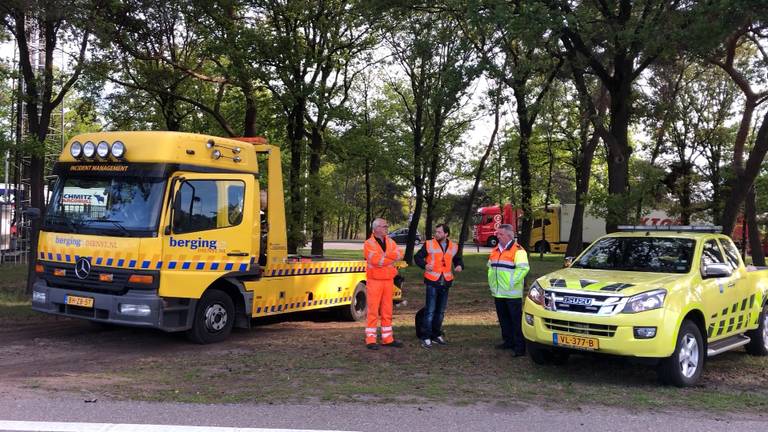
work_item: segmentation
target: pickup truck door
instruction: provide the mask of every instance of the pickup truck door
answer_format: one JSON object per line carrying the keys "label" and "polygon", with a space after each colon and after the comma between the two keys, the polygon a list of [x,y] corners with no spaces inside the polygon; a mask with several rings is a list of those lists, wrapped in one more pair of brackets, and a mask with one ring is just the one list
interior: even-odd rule
{"label": "pickup truck door", "polygon": [[704,242],[701,258],[700,269],[702,276],[702,297],[704,305],[708,339],[711,341],[721,339],[734,333],[734,326],[729,324],[732,315],[731,311],[733,303],[738,296],[737,287],[732,275],[727,277],[713,278],[704,278],[704,268],[710,264],[723,264],[725,261],[717,240],[711,239]]}
{"label": "pickup truck door", "polygon": [[747,270],[742,262],[738,250],[730,239],[726,238],[719,238],[726,262],[732,268],[733,272],[730,284],[735,284],[735,297],[730,311],[734,319],[734,333],[740,333],[744,332],[749,320],[750,307],[754,302],[755,297],[752,297],[752,302],[750,302],[750,297],[756,294],[755,290],[756,286],[753,281],[750,281]]}

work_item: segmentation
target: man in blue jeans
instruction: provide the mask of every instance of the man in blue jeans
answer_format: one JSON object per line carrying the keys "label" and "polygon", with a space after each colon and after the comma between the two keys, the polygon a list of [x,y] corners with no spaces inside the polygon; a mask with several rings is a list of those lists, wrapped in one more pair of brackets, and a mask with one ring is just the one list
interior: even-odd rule
{"label": "man in blue jeans", "polygon": [[424,319],[420,330],[422,347],[429,349],[433,344],[446,345],[446,341],[442,331],[442,324],[447,303],[448,292],[454,278],[453,272],[461,272],[463,268],[463,262],[458,253],[458,246],[449,240],[450,228],[443,223],[436,226],[433,238],[425,242],[414,258],[415,263],[424,270],[424,281],[426,288],[426,295]]}

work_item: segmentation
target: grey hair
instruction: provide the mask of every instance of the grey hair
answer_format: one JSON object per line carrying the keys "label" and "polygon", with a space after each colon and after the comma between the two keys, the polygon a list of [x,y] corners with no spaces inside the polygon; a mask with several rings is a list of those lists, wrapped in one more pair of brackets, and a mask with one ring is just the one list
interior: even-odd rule
{"label": "grey hair", "polygon": [[499,229],[506,231],[512,238],[515,238],[515,232],[513,226],[509,224],[501,224],[500,226],[499,224]]}
{"label": "grey hair", "polygon": [[371,229],[376,229],[381,223],[386,221],[385,219],[381,218],[375,218],[372,223],[371,227],[373,228]]}

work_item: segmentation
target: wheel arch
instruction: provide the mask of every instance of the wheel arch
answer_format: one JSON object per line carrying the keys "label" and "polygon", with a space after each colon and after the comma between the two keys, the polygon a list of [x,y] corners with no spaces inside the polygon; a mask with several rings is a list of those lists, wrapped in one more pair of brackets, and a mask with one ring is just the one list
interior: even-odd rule
{"label": "wheel arch", "polygon": [[244,284],[236,278],[228,277],[223,277],[216,280],[207,287],[206,290],[216,289],[225,292],[232,300],[235,307],[235,318],[234,327],[241,328],[250,328],[251,322],[251,314],[253,302],[253,292],[246,290]]}
{"label": "wheel arch", "polygon": [[697,308],[694,308],[685,313],[679,323],[675,332],[675,340],[676,342],[679,335],[679,331],[682,324],[685,320],[689,320],[695,324],[699,330],[701,335],[702,339],[704,345],[703,350],[706,360],[706,354],[708,347],[708,341],[709,337],[707,332],[705,316],[701,310]]}

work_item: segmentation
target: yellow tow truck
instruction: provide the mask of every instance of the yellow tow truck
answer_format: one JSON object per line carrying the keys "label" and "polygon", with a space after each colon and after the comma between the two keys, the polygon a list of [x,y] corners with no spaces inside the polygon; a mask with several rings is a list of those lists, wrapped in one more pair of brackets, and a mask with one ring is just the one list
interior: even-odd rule
{"label": "yellow tow truck", "polygon": [[[218,342],[228,337],[233,327],[249,327],[253,318],[303,311],[334,308],[347,320],[361,320],[366,316],[365,261],[309,258],[288,255],[280,150],[262,138],[240,140],[177,132],[107,132],[78,135],[67,143],[54,168],[57,178],[41,227],[35,271],[39,279],[33,284],[32,308],[37,311],[105,323],[155,328],[170,332],[185,331],[190,339],[198,343]],[[401,291],[396,287],[395,300],[401,299]]]}
{"label": "yellow tow truck", "polygon": [[658,373],[662,382],[683,387],[695,384],[700,377],[706,358],[744,346],[749,354],[768,356],[768,271],[745,266],[731,239],[719,233],[722,227],[660,226],[624,226],[618,232],[601,237],[565,268],[541,277],[532,284],[524,303],[523,332],[528,342],[529,354],[535,363],[564,363],[572,352],[587,351],[649,359],[658,364]]}

